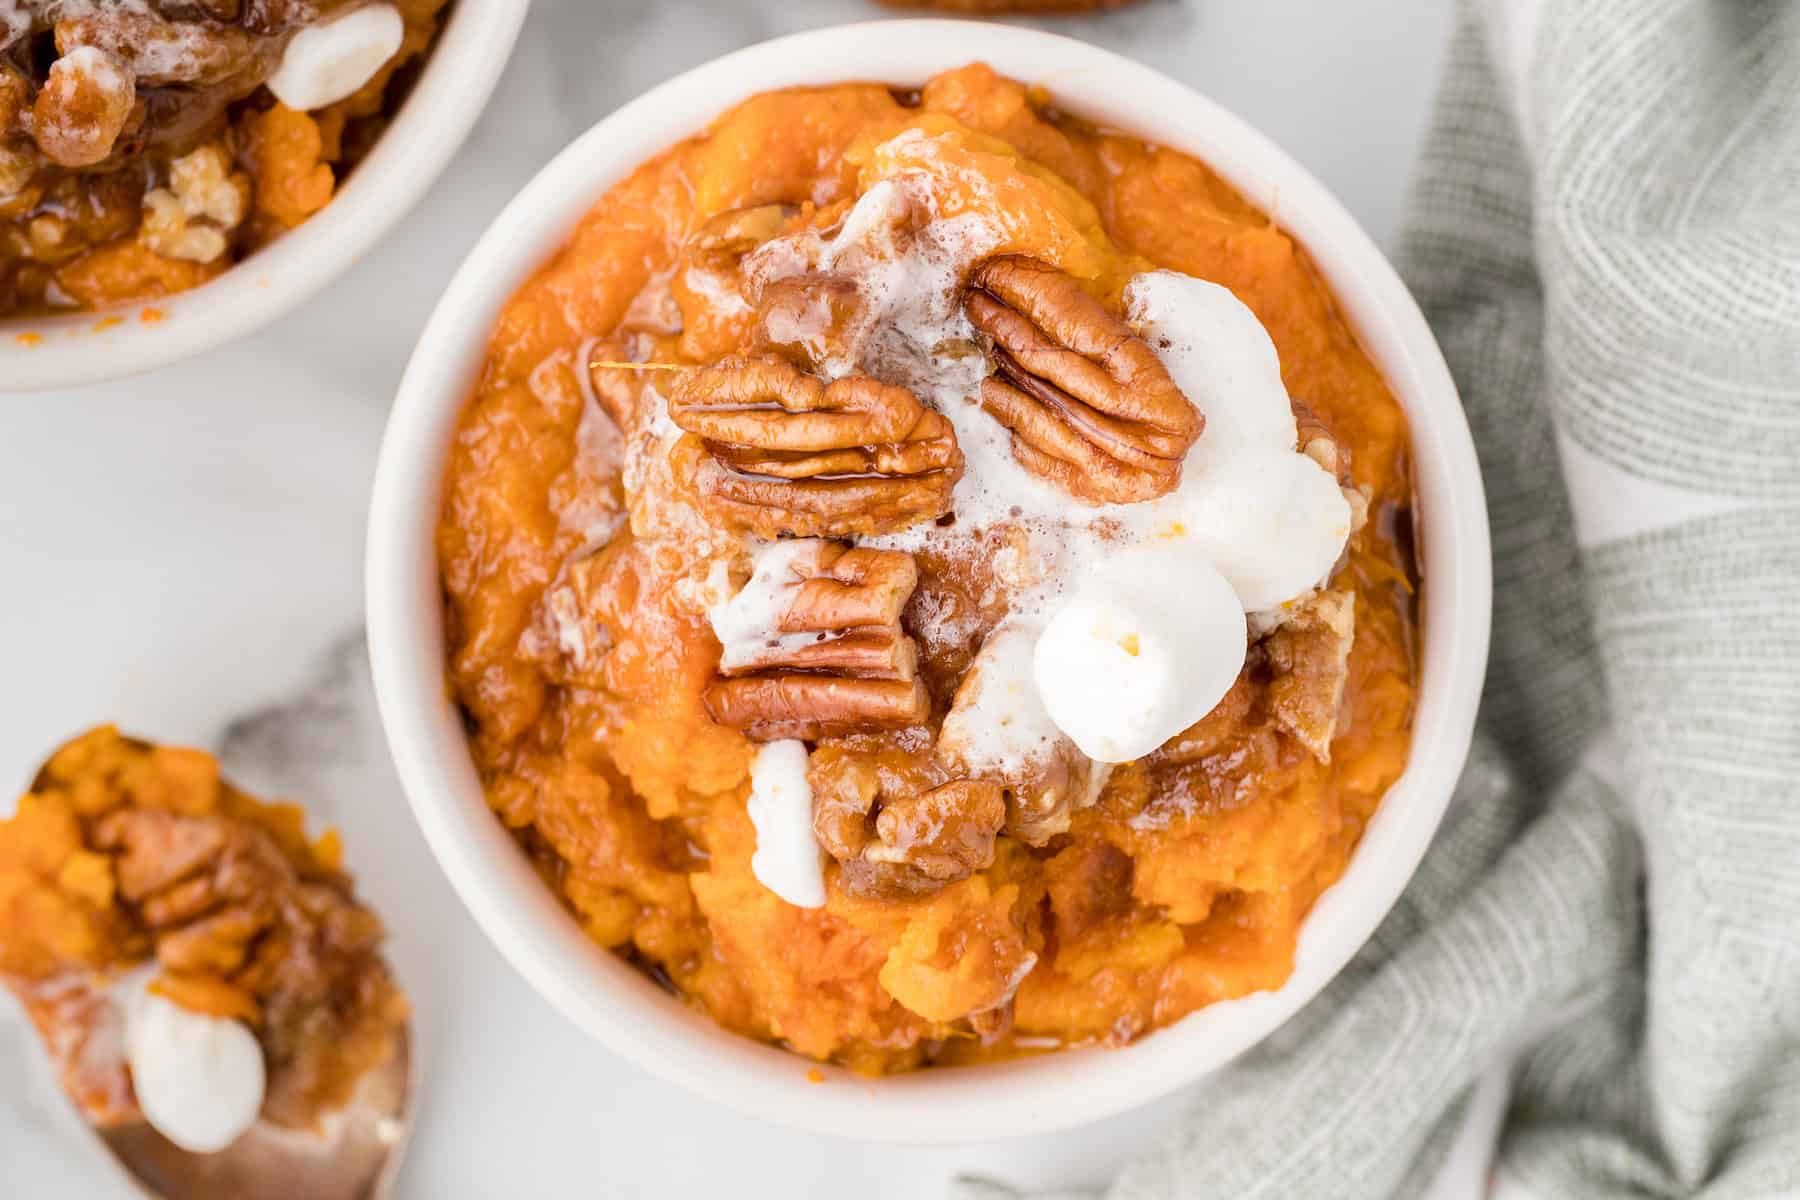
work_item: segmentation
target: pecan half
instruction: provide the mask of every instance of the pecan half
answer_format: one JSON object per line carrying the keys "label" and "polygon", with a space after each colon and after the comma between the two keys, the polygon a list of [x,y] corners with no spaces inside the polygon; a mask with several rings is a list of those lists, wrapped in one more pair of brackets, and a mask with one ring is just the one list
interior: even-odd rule
{"label": "pecan half", "polygon": [[876,841],[864,850],[864,862],[904,867],[934,882],[950,882],[991,864],[998,816],[1003,810],[999,786],[988,781],[959,779],[921,793],[901,796],[883,805],[875,820]]}
{"label": "pecan half", "polygon": [[814,832],[821,846],[840,863],[840,880],[845,889],[856,895],[888,897],[929,893],[987,867],[993,860],[996,837],[1006,814],[999,784],[972,779],[945,779],[942,767],[929,759],[884,752],[872,755],[830,745],[814,753],[809,777],[814,793]]}
{"label": "pecan half", "polygon": [[1000,785],[1006,808],[1005,833],[1023,843],[1041,847],[1058,835],[1068,831],[1073,813],[1094,804],[1109,768],[1082,756],[1072,743],[1063,742],[1044,757],[1007,772],[993,774],[992,781]]}
{"label": "pecan half", "polygon": [[1354,637],[1354,593],[1331,591],[1316,594],[1264,640],[1263,649],[1275,674],[1269,686],[1269,708],[1275,724],[1292,734],[1321,762],[1330,762],[1330,746],[1336,731],[1339,710],[1348,677],[1348,658]]}
{"label": "pecan half", "polygon": [[807,370],[818,370],[830,363],[857,363],[869,332],[861,294],[855,283],[847,277],[811,272],[784,277],[762,285],[756,295],[758,343]]}
{"label": "pecan half", "polygon": [[1296,423],[1298,451],[1337,479],[1341,491],[1351,510],[1350,532],[1353,537],[1367,524],[1371,494],[1367,486],[1354,484],[1349,449],[1338,442],[1326,422],[1309,406],[1296,398],[1290,401]]}
{"label": "pecan half", "polygon": [[279,898],[297,883],[296,873],[266,832],[211,817],[196,817],[158,810],[127,808],[109,814],[96,824],[95,846],[116,853],[120,896],[138,906],[156,941],[156,955],[164,967],[177,971],[210,971],[226,976],[242,967],[255,941],[277,923]]}
{"label": "pecan half", "polygon": [[1296,422],[1297,438],[1297,449],[1327,472],[1338,478],[1341,487],[1349,487],[1351,482],[1349,452],[1335,438],[1326,422],[1308,405],[1297,399],[1290,399],[1290,405]]}
{"label": "pecan half", "polygon": [[1012,431],[1012,450],[1019,462],[1077,498],[1092,503],[1132,503],[1165,495],[1178,484],[1183,457],[1202,431],[1203,419],[1170,377],[1150,346],[1063,272],[1039,261],[1015,255],[988,259],[974,270],[964,304],[969,319],[987,341],[994,372],[981,386],[981,407]]}
{"label": "pecan half", "polygon": [[792,218],[799,210],[793,205],[767,204],[721,212],[703,222],[687,240],[685,248],[690,258],[722,265],[732,263],[760,245],[782,234]]}
{"label": "pecan half", "polygon": [[875,728],[900,728],[919,723],[929,708],[921,682],[908,681],[782,673],[716,681],[705,693],[705,703],[715,722],[740,729],[757,742],[790,739],[810,740]]}
{"label": "pecan half", "polygon": [[848,377],[828,384],[789,363],[776,360],[730,360],[683,375],[670,398],[670,418],[687,433],[670,454],[677,474],[693,487],[707,513],[733,527],[768,538],[890,533],[945,513],[964,463],[949,421],[906,390],[866,377]]}
{"label": "pecan half", "polygon": [[765,550],[754,575],[737,596],[713,612],[713,625],[723,644],[718,677],[704,695],[714,721],[740,729],[755,740],[808,739],[871,729],[905,728],[925,721],[930,701],[917,671],[917,646],[901,629],[900,616],[917,582],[917,569],[910,554],[807,540],[780,543]]}

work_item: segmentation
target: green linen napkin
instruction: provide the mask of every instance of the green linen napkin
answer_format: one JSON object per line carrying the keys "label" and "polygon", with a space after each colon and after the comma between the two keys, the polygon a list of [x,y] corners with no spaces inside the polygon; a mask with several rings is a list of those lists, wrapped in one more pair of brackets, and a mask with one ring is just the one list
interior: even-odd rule
{"label": "green linen napkin", "polygon": [[1274,1037],[1202,1088],[1194,1111],[1155,1154],[1129,1167],[1109,1193],[1116,1200],[1420,1196],[1438,1173],[1478,1079],[1517,1061],[1493,1172],[1496,1197],[1800,1197],[1800,351],[1800,5],[1777,0],[1502,0],[1462,11],[1399,260],[1451,363],[1476,437],[1490,505],[1496,569],[1494,643],[1477,743],[1445,825],[1402,901],[1349,970]]}

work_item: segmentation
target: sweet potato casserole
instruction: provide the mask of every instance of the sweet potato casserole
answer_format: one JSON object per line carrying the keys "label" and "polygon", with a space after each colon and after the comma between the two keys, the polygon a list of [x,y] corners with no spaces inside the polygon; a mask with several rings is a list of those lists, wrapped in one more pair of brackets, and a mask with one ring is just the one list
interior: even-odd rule
{"label": "sweet potato casserole", "polygon": [[71,1097],[94,1125],[113,1126],[145,1119],[179,1142],[189,1129],[194,1149],[221,1150],[248,1120],[308,1130],[349,1098],[363,1075],[389,1059],[408,1007],[379,952],[384,927],[353,893],[334,833],[309,841],[299,808],[259,803],[220,778],[217,761],[199,751],[144,744],[103,726],[68,743],[49,760],[11,818],[0,822],[0,979],[19,997],[49,1047]]}
{"label": "sweet potato casserole", "polygon": [[204,282],[327,205],[339,180],[378,137],[405,81],[406,68],[427,50],[447,0],[0,0],[0,316],[103,307],[176,293]]}
{"label": "sweet potato casserole", "polygon": [[869,84],[775,91],[752,98],[617,183],[504,309],[449,454],[438,536],[451,684],[491,806],[588,933],[729,1029],[872,1074],[1131,1039],[1211,1003],[1283,984],[1306,911],[1344,869],[1368,820],[1406,763],[1414,703],[1415,594],[1407,436],[1402,413],[1301,248],[1194,158],[1063,115],[1046,95],[971,64],[909,91]]}

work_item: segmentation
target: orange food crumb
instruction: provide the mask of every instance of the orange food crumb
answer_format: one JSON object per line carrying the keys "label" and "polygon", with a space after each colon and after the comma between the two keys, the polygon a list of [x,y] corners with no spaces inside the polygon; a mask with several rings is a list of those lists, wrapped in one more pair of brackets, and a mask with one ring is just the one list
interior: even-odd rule
{"label": "orange food crumb", "polygon": [[255,234],[259,240],[297,226],[328,203],[336,185],[320,126],[313,117],[278,104],[245,122],[248,135],[247,154],[254,182]]}
{"label": "orange food crumb", "polygon": [[43,335],[37,332],[27,331],[15,335],[15,341],[20,345],[26,347],[35,347],[43,342]]}
{"label": "orange food crumb", "polygon": [[153,300],[196,287],[223,272],[230,265],[226,259],[207,264],[160,256],[132,238],[122,238],[93,249],[60,268],[55,275],[58,287],[76,302],[86,307],[99,307],[130,302]]}
{"label": "orange food crumb", "polygon": [[122,318],[115,315],[102,318],[93,327],[93,332],[103,332],[119,325],[123,322]]}
{"label": "orange food crumb", "polygon": [[822,1071],[816,1067],[808,1069],[805,1076],[807,1082],[814,1084],[821,1084],[826,1082],[826,1078]]}
{"label": "orange food crumb", "polygon": [[146,307],[140,314],[140,321],[145,324],[158,324],[166,318],[166,313],[161,309],[154,307]]}

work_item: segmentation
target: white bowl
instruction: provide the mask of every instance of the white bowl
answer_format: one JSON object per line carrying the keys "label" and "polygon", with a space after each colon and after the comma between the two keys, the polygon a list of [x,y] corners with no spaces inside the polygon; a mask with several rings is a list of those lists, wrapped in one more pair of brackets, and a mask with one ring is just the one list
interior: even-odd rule
{"label": "white bowl", "polygon": [[[0,392],[43,390],[118,378],[183,359],[259,329],[310,297],[360,258],[423,197],[473,127],[498,80],[531,0],[466,0],[453,7],[410,94],[379,141],[322,211],[210,282],[185,293],[110,310],[0,319]],[[157,309],[162,318],[152,323],[138,318],[145,307]]]}
{"label": "white bowl", "polygon": [[[1181,85],[1127,59],[1063,37],[998,25],[923,20],[868,23],[782,38],[721,58],[666,83],[602,121],[558,156],[501,213],[455,276],[420,340],[392,411],[374,485],[366,563],[369,642],[381,714],[398,772],[433,851],[478,922],[519,971],[565,1015],[621,1055],[715,1100],[820,1133],[915,1142],[963,1141],[1036,1133],[1086,1122],[1140,1104],[1215,1069],[1268,1034],[1330,980],[1371,934],[1411,876],[1443,814],[1469,745],[1487,651],[1491,586],[1485,504],[1470,436],[1451,377],[1417,305],[1371,240],[1315,179],[1244,122]],[[1372,821],[1344,877],[1320,899],[1303,926],[1293,976],[1282,989],[1208,1007],[1131,1045],[871,1080],[829,1069],[825,1086],[808,1081],[809,1061],[724,1031],[585,938],[488,809],[447,692],[434,536],[446,450],[500,308],[604,191],[638,164],[700,129],[735,102],[772,87],[863,79],[908,85],[976,58],[1008,75],[1047,85],[1061,108],[1198,155],[1266,210],[1278,203],[1283,225],[1305,244],[1407,411],[1413,435],[1427,605],[1418,711],[1410,763]]]}

